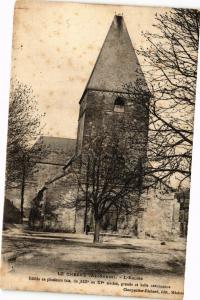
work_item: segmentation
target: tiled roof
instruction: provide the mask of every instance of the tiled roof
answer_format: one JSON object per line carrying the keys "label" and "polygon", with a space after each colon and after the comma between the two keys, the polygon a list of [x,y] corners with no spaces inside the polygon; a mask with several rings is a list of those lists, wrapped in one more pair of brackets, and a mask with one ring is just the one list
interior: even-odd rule
{"label": "tiled roof", "polygon": [[56,163],[60,164],[64,164],[74,155],[75,151],[76,143],[76,139],[65,138],[48,136],[41,136],[36,143],[35,146],[36,147],[40,144],[46,151],[45,155],[41,159],[42,162],[47,162],[56,164]]}

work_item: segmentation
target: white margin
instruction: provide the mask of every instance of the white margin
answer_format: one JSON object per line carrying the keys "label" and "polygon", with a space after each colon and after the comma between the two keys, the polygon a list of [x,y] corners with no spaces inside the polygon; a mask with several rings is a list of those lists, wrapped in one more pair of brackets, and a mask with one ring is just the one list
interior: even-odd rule
{"label": "white margin", "polygon": [[[200,186],[200,123],[200,62],[198,68],[198,76],[195,118],[194,141],[193,151],[192,172],[191,197],[190,205],[189,222],[186,265],[185,284],[185,291],[184,300],[200,300],[200,277],[199,273],[200,267],[200,198],[199,194]],[[0,52],[0,231],[2,224],[4,191],[5,171],[6,146],[7,132],[8,100],[10,78],[11,60],[12,31],[13,17],[13,13],[15,0],[0,0],[0,39],[1,43]],[[79,295],[50,293],[39,293],[8,291],[0,291],[0,298],[3,300],[25,300],[28,296],[30,300],[41,299],[47,300],[60,299],[79,300],[102,299],[117,299],[122,300],[122,297],[115,297]],[[81,1],[86,3],[117,4],[125,5],[156,6],[173,7],[192,8],[196,8],[200,9],[200,0],[159,0],[130,0],[120,1],[96,0]],[[200,49],[199,51],[199,60],[200,58]],[[132,298],[136,300],[139,298]]]}

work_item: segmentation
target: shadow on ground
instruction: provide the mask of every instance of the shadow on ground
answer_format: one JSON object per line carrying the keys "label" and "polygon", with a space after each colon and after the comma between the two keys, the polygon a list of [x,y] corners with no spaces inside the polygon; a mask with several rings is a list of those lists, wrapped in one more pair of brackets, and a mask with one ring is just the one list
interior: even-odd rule
{"label": "shadow on ground", "polygon": [[129,243],[119,244],[104,243],[94,244],[89,240],[70,237],[57,239],[40,239],[30,236],[28,238],[11,236],[5,236],[3,239],[3,249],[2,253],[5,254],[6,260],[13,266],[15,270],[35,270],[55,272],[60,271],[75,273],[80,273],[86,275],[94,274],[96,277],[100,274],[131,275],[139,275],[141,276],[146,274],[158,276],[180,276],[184,274],[184,266],[185,256],[183,251],[177,251],[171,250],[164,246],[159,247],[154,245],[147,241],[144,246],[135,246]]}

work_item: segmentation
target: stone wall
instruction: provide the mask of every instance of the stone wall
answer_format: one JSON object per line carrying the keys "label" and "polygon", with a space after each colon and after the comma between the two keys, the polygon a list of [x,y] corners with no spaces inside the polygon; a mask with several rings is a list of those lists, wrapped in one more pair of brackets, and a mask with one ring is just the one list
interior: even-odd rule
{"label": "stone wall", "polygon": [[73,204],[77,196],[77,187],[74,181],[73,175],[69,174],[66,175],[49,184],[46,185],[43,213],[44,213],[44,222],[43,226],[44,230],[51,231],[74,232],[76,231],[76,212],[75,208]]}
{"label": "stone wall", "polygon": [[[31,200],[35,197],[40,189],[44,186],[47,181],[53,178],[62,171],[63,167],[50,164],[45,164],[37,163],[33,171],[33,176],[30,177],[32,178],[27,178],[25,181],[24,202],[25,217],[28,217],[30,208],[30,204]],[[18,209],[20,209],[21,199],[21,188],[19,184],[18,188],[8,189],[5,191],[6,198],[10,199]]]}
{"label": "stone wall", "polygon": [[[78,148],[85,145],[92,136],[98,136],[104,131],[108,134],[117,133],[122,142],[127,139],[131,153],[139,151],[142,156],[146,155],[147,138],[148,130],[148,116],[142,104],[135,103],[124,93],[112,92],[96,91],[88,90],[86,93],[80,104],[79,126],[78,135]],[[118,96],[122,97],[124,100],[124,112],[121,113],[114,110],[114,105],[115,101]]]}
{"label": "stone wall", "polygon": [[179,210],[180,206],[173,192],[168,193],[162,190],[157,188],[156,190],[152,189],[147,193],[142,195],[141,199],[143,208],[139,214],[138,223],[139,221],[138,228],[138,234],[140,238],[155,238],[163,240],[167,239],[168,240],[176,238],[180,236]]}
{"label": "stone wall", "polygon": [[[33,147],[38,148],[44,148],[44,152],[40,152],[43,153],[40,157],[33,157],[34,161],[37,161],[32,172],[29,176],[25,178],[24,203],[24,209],[25,217],[29,216],[30,205],[31,201],[48,181],[51,180],[63,171],[63,167],[67,162],[73,155],[75,151],[76,140],[64,138],[45,136],[41,136],[38,140]],[[16,207],[20,210],[21,200],[21,187],[19,183],[13,185],[19,186],[17,188],[7,189],[5,193],[6,198],[11,200]]]}
{"label": "stone wall", "polygon": [[[119,214],[117,225],[117,229],[115,228],[116,218],[116,211],[111,209],[103,219],[102,226],[102,232],[118,232],[119,234],[126,235],[138,236],[138,238],[152,238],[164,240],[173,240],[180,236],[180,231],[179,214],[180,206],[174,193],[165,191],[158,188],[149,190],[148,193],[143,194],[140,198],[139,211],[137,205],[135,210],[131,215]],[[74,206],[68,205],[78,197],[78,187],[69,167],[65,175],[49,184],[47,184],[42,203],[43,209],[43,214],[44,218],[42,224],[42,230],[49,231],[73,232],[84,233],[84,225],[85,209],[76,210]],[[91,210],[87,216],[87,222],[92,232],[94,225]],[[133,201],[137,204],[137,199],[140,197],[132,195]],[[41,226],[41,222],[37,222],[38,226]]]}

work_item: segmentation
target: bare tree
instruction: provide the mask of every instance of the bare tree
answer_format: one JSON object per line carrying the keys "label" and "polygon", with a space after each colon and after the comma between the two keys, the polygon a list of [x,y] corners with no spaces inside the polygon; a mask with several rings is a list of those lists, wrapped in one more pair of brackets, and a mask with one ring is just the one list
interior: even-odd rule
{"label": "bare tree", "polygon": [[76,168],[74,167],[79,189],[79,196],[67,206],[72,207],[76,207],[77,210],[81,209],[85,209],[85,226],[87,222],[86,219],[89,211],[92,213],[94,221],[94,242],[99,242],[100,231],[103,218],[108,212],[112,208],[116,209],[117,213],[130,214],[137,210],[137,203],[141,185],[141,171],[140,160],[137,159],[130,161],[127,148],[122,145],[116,137],[117,136],[111,137],[102,133],[95,138],[92,138],[90,142],[86,145],[84,150],[79,158],[77,158]]}
{"label": "bare tree", "polygon": [[11,81],[10,99],[9,110],[8,128],[7,151],[6,180],[6,189],[17,188],[21,188],[21,219],[23,222],[24,189],[25,191],[25,181],[31,176],[35,166],[34,157],[41,156],[42,147],[32,147],[41,132],[41,119],[43,115],[40,114],[37,108],[37,102],[33,94],[31,87],[16,80]]}
{"label": "bare tree", "polygon": [[[161,182],[166,186],[173,186],[175,182],[177,187],[180,188],[187,184],[190,178],[191,170],[192,147],[193,137],[193,123],[197,73],[197,66],[199,35],[199,11],[195,10],[174,9],[169,12],[155,16],[156,22],[154,26],[154,33],[148,32],[144,33],[148,46],[137,51],[145,59],[146,77],[149,85],[151,96],[150,105],[143,101],[142,102],[149,114],[148,159],[145,170],[146,174],[151,179],[149,184]],[[126,84],[125,89],[131,98],[136,102],[146,98],[146,92],[142,90],[143,84],[139,79],[136,85]]]}

